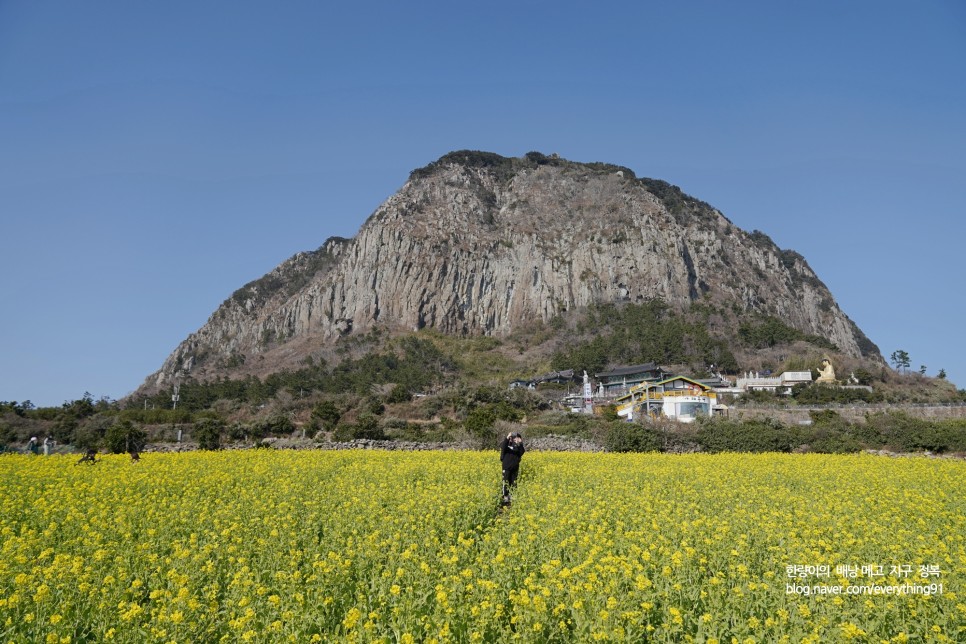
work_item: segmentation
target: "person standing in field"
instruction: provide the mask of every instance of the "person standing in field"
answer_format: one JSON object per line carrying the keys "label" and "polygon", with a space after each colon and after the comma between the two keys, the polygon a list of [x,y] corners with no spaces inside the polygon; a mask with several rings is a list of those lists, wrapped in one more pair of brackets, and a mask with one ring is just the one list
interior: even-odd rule
{"label": "person standing in field", "polygon": [[519,469],[522,457],[525,451],[525,447],[520,433],[514,432],[509,434],[501,441],[500,446],[503,480],[503,500],[504,504],[509,504],[510,500],[510,489],[514,487],[519,473]]}

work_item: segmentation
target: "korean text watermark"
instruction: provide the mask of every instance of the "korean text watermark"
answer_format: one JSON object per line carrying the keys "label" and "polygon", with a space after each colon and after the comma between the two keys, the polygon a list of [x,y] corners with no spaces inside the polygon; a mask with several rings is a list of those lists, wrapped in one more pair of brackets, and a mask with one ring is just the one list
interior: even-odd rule
{"label": "korean text watermark", "polygon": [[[940,579],[943,573],[938,565],[932,564],[919,565],[905,564],[840,564],[833,566],[829,564],[811,565],[793,564],[786,566],[786,593],[805,596],[882,595],[886,596],[917,595],[929,596],[943,594],[944,586]],[[833,579],[833,572],[836,579],[845,580],[862,580],[851,583],[813,583]]]}

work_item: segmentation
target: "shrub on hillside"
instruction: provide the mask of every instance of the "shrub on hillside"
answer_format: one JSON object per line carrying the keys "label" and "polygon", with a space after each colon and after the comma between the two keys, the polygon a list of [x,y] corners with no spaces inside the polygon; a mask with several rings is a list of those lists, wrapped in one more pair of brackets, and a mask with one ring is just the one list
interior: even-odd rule
{"label": "shrub on hillside", "polygon": [[408,402],[412,396],[410,391],[403,385],[396,384],[392,388],[386,398],[386,402],[390,404],[394,404]]}
{"label": "shrub on hillside", "polygon": [[327,431],[334,430],[343,414],[332,400],[325,400],[315,405],[311,410],[310,423],[311,428],[316,431],[323,429]]}
{"label": "shrub on hillside", "polygon": [[296,431],[296,427],[293,421],[287,414],[281,413],[277,413],[265,419],[252,423],[251,428],[253,438],[262,438],[266,436],[279,436],[288,435]]}
{"label": "shrub on hillside", "polygon": [[474,407],[467,415],[463,424],[468,434],[479,442],[479,446],[484,449],[493,447],[494,441],[498,439],[498,433],[494,428],[499,422],[517,422],[522,416],[521,411],[503,399],[498,402],[484,404]]}
{"label": "shrub on hillside", "polygon": [[542,413],[534,423],[547,427],[546,433],[587,438],[591,437],[592,431],[595,425],[600,422],[598,418],[587,414],[570,412],[561,410],[555,410]]}
{"label": "shrub on hillside", "polygon": [[943,438],[945,447],[944,451],[955,452],[966,452],[966,419],[962,418],[955,419],[947,419],[936,422],[937,435]]}
{"label": "shrub on hillside", "polygon": [[605,446],[608,451],[615,452],[644,452],[661,451],[664,443],[662,433],[653,425],[618,420],[608,423],[605,438]]}
{"label": "shrub on hillside", "polygon": [[789,452],[794,446],[794,438],[790,430],[781,423],[771,418],[742,421],[719,418],[707,419],[698,419],[697,441],[704,450],[710,452]]}
{"label": "shrub on hillside", "polygon": [[861,451],[864,447],[851,432],[831,427],[804,427],[793,430],[793,434],[796,438],[794,442],[804,447],[810,452],[834,454],[839,453],[853,453]]}
{"label": "shrub on hillside", "polygon": [[700,451],[701,447],[697,438],[698,426],[693,423],[688,424],[662,418],[649,421],[664,439],[663,451],[671,453],[687,453]]}
{"label": "shrub on hillside", "polygon": [[591,373],[603,371],[609,364],[628,364],[655,361],[661,364],[716,364],[718,368],[726,372],[737,371],[738,363],[725,342],[712,336],[704,322],[690,320],[674,312],[661,300],[656,299],[643,303],[618,306],[607,304],[591,305],[587,310],[587,319],[578,324],[576,331],[578,337],[552,356],[551,366],[555,369],[568,369],[585,370]]}
{"label": "shrub on hillside", "polygon": [[221,446],[221,439],[225,429],[225,422],[216,418],[205,418],[195,424],[192,432],[193,436],[198,443],[201,450],[218,450]]}
{"label": "shrub on hillside", "polygon": [[333,442],[347,442],[353,439],[353,433],[355,429],[355,425],[350,423],[341,423],[332,431],[331,438]]}
{"label": "shrub on hillside", "polygon": [[14,443],[17,439],[17,432],[8,424],[4,422],[0,422],[0,452],[5,451],[10,444]]}
{"label": "shrub on hillside", "polygon": [[104,434],[104,441],[105,445],[110,452],[116,454],[142,450],[145,444],[147,436],[143,429],[139,426],[126,419],[122,419],[109,425]]}
{"label": "shrub on hillside", "polygon": [[235,422],[225,427],[225,434],[229,440],[236,441],[248,441],[249,429],[247,425],[239,422]]}
{"label": "shrub on hillside", "polygon": [[916,451],[927,450],[935,452],[961,451],[966,450],[966,421],[961,420],[937,421],[933,422],[918,418],[913,418],[901,412],[884,412],[866,416],[867,433],[875,435],[877,441],[880,445],[901,451]]}
{"label": "shrub on hillside", "polygon": [[353,439],[380,440],[384,440],[388,439],[378,420],[373,414],[363,414],[358,418],[357,422],[350,432]]}
{"label": "shrub on hillside", "polygon": [[811,421],[810,425],[796,427],[791,430],[795,443],[811,452],[826,453],[852,453],[860,451],[864,445],[857,437],[857,426],[847,421],[837,412],[833,410],[822,410],[809,412]]}
{"label": "shrub on hillside", "polygon": [[130,408],[118,412],[119,418],[146,425],[175,424],[183,424],[192,422],[192,413],[185,409],[156,409]]}
{"label": "shrub on hillside", "polygon": [[805,333],[789,326],[777,318],[771,316],[767,316],[758,320],[743,322],[738,329],[738,337],[747,345],[753,348],[762,349],[779,345],[789,344],[796,341],[805,341],[824,349],[834,351],[838,348],[829,340],[820,336]]}
{"label": "shrub on hillside", "polygon": [[376,416],[380,416],[385,413],[385,405],[382,399],[373,397],[366,401],[363,406],[364,413],[368,413]]}
{"label": "shrub on hillside", "polygon": [[63,437],[66,425],[59,423],[55,424],[52,436],[57,442],[67,442],[81,449],[97,449],[103,446],[108,429],[117,422],[124,422],[102,414],[98,414],[82,421],[71,418],[68,424],[73,427],[65,439]]}

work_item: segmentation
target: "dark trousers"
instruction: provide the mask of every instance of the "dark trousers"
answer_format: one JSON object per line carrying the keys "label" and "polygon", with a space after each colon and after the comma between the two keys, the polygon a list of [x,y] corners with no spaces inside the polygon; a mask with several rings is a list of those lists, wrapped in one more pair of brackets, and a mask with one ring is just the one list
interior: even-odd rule
{"label": "dark trousers", "polygon": [[519,467],[514,467],[509,469],[503,469],[503,480],[506,486],[510,487],[515,486],[516,481],[519,471]]}

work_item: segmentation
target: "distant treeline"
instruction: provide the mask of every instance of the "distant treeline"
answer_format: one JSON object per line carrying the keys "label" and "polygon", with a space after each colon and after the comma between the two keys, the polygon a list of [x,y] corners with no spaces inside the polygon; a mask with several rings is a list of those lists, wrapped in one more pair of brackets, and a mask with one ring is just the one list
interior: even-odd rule
{"label": "distant treeline", "polygon": [[592,337],[577,342],[554,354],[552,364],[554,369],[574,369],[579,372],[585,370],[590,374],[602,372],[611,364],[639,364],[653,361],[659,364],[680,364],[713,365],[724,372],[738,372],[738,363],[726,342],[711,336],[706,325],[699,322],[692,322],[672,311],[667,304],[659,300],[652,300],[644,303],[623,305],[601,304],[588,307],[586,318],[576,325],[575,333],[578,338],[587,335]]}
{"label": "distant treeline", "polygon": [[[444,441],[470,438],[483,447],[494,447],[496,435],[515,427],[532,437],[551,434],[591,440],[611,451],[716,452],[793,452],[848,453],[869,449],[902,452],[966,453],[966,419],[927,420],[896,411],[868,414],[863,422],[849,422],[834,410],[811,411],[809,425],[786,425],[772,418],[743,420],[718,417],[701,419],[690,426],[663,419],[631,423],[617,419],[615,409],[599,417],[552,410],[533,392],[482,387],[474,390],[455,389],[423,399],[427,415],[438,415],[445,407],[455,413],[429,425],[384,416],[384,407],[378,397],[368,396],[354,410],[335,399],[315,403],[310,422],[301,429],[309,431],[308,436],[330,434],[334,441],[357,438]],[[300,428],[286,415],[276,413],[244,423],[229,424],[212,410],[193,412],[183,409],[120,409],[115,405],[98,404],[87,397],[58,409],[33,409],[14,403],[0,403],[0,451],[26,442],[27,435],[47,436],[79,449],[100,448],[116,453],[142,449],[144,443],[175,440],[169,429],[157,434],[159,426],[180,427],[204,449],[217,449],[226,441],[251,441],[270,436],[290,436]]]}
{"label": "distant treeline", "polygon": [[[693,304],[690,317],[676,313],[663,301],[656,299],[642,303],[621,305],[599,304],[589,306],[585,317],[573,329],[578,340],[553,355],[552,364],[555,369],[573,369],[597,373],[614,364],[638,364],[652,361],[661,364],[687,364],[695,366],[699,371],[711,365],[723,373],[738,373],[739,366],[728,341],[711,335],[707,321],[713,307]],[[749,349],[761,349],[799,341],[807,342],[818,348],[834,351],[836,346],[825,338],[794,329],[773,316],[760,316],[740,322],[736,340]]]}
{"label": "distant treeline", "polygon": [[[413,394],[425,390],[454,370],[454,366],[431,341],[410,336],[400,339],[397,351],[371,352],[360,358],[346,360],[331,368],[323,360],[298,370],[274,373],[262,379],[252,376],[241,379],[222,379],[204,382],[189,378],[180,385],[178,407],[190,411],[208,410],[217,400],[237,401],[257,404],[273,399],[284,390],[295,396],[303,396],[316,392],[335,394],[354,393],[367,396],[375,387],[391,383],[395,385],[392,402],[407,399]],[[171,405],[171,391],[164,391],[148,397],[132,397],[128,405],[135,407],[167,407]]]}
{"label": "distant treeline", "polygon": [[834,410],[810,411],[811,424],[790,426],[770,418],[747,420],[736,420],[724,418],[703,419],[693,425],[655,422],[643,423],[619,423],[610,426],[605,443],[611,451],[784,452],[852,453],[867,449],[905,452],[966,453],[966,419],[928,420],[893,411],[867,415],[864,422],[849,422]]}

